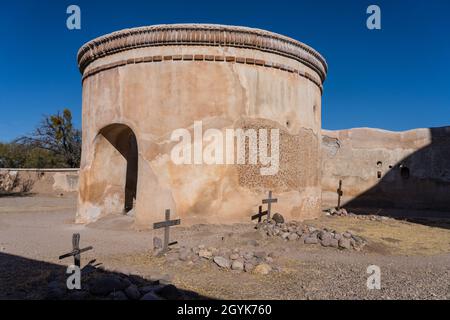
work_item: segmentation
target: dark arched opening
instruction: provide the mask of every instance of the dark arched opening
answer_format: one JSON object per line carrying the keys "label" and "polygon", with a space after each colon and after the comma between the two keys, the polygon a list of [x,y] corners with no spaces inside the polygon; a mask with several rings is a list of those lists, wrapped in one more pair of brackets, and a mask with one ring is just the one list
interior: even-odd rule
{"label": "dark arched opening", "polygon": [[126,214],[134,208],[137,192],[138,170],[138,146],[136,137],[133,131],[128,126],[121,124],[112,124],[102,129],[100,133],[126,160],[126,173],[124,179],[124,191],[123,200],[124,202],[123,209]]}

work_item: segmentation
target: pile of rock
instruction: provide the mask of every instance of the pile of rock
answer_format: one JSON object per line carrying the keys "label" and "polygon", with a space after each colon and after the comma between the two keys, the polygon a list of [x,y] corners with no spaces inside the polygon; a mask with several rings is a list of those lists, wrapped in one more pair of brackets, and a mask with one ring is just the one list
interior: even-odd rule
{"label": "pile of rock", "polygon": [[187,292],[177,289],[174,285],[161,282],[159,280],[151,281],[135,276],[128,276],[123,274],[107,272],[101,269],[88,267],[82,271],[81,290],[67,290],[65,274],[56,276],[53,275],[48,283],[47,292],[45,298],[49,300],[173,300],[198,299],[198,295],[192,292]]}
{"label": "pile of rock", "polygon": [[354,216],[356,215],[352,213],[347,211],[345,208],[332,208],[327,210],[327,215],[332,216]]}
{"label": "pile of rock", "polygon": [[331,247],[345,250],[346,249],[353,249],[359,251],[367,244],[366,240],[348,231],[343,233],[340,233],[334,230],[326,228],[320,229],[295,221],[285,223],[277,213],[271,220],[262,222],[257,224],[256,228],[263,231],[268,237],[279,237],[286,241],[297,241],[306,244],[320,244],[325,247]]}
{"label": "pile of rock", "polygon": [[344,208],[336,209],[338,208],[332,208],[325,211],[327,216],[347,217],[351,217],[363,220],[377,221],[381,222],[389,219],[388,217],[378,215],[370,214],[358,214],[358,215],[351,212],[349,212]]}
{"label": "pile of rock", "polygon": [[185,262],[189,265],[193,265],[197,263],[208,262],[223,270],[228,270],[236,272],[245,272],[254,274],[265,275],[274,272],[280,271],[279,267],[274,265],[274,260],[279,256],[274,252],[267,253],[266,251],[255,251],[238,248],[233,249],[225,248],[220,249],[212,247],[207,247],[203,245],[199,245],[192,248],[183,247],[179,249],[174,249],[166,255],[167,259],[172,259],[169,257],[175,253],[177,259]]}
{"label": "pile of rock", "polygon": [[391,219],[391,218],[385,216],[375,215],[356,215],[357,218],[361,220],[377,221],[380,222],[385,221]]}

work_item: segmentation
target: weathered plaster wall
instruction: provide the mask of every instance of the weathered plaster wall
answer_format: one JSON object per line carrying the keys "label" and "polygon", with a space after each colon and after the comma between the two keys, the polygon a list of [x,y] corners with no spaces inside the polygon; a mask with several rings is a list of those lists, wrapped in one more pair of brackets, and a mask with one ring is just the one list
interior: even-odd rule
{"label": "weathered plaster wall", "polygon": [[343,181],[344,202],[347,207],[361,207],[423,209],[443,210],[450,211],[450,127],[443,128],[419,129],[402,132],[393,132],[376,129],[363,128],[337,131],[322,130],[322,185],[324,206],[332,207],[337,205],[337,191],[339,180]]}
{"label": "weathered plaster wall", "polygon": [[27,192],[39,194],[56,194],[74,192],[78,192],[78,169],[0,169],[0,193],[8,193]]}
{"label": "weathered plaster wall", "polygon": [[[120,161],[120,155],[110,142],[101,137],[102,129],[112,124],[123,124],[130,128],[136,137],[138,148],[138,176],[135,214],[137,226],[147,227],[164,216],[164,210],[169,208],[187,223],[227,223],[248,220],[251,213],[255,211],[268,190],[272,190],[280,200],[277,208],[289,218],[303,219],[319,216],[321,203],[320,168],[321,94],[324,75],[306,63],[275,53],[234,45],[201,45],[190,43],[184,45],[148,46],[102,55],[85,66],[82,54],[80,65],[83,71],[83,145],[80,178],[79,204],[77,218],[78,222],[90,222],[119,208],[123,197],[123,182],[126,154]],[[169,139],[175,129],[186,128],[192,132],[194,121],[203,121],[203,130],[214,128],[224,131],[228,128],[256,128],[279,129],[281,133],[280,172],[274,176],[260,176],[259,167],[248,165],[175,165],[170,158],[170,152],[175,144]]]}

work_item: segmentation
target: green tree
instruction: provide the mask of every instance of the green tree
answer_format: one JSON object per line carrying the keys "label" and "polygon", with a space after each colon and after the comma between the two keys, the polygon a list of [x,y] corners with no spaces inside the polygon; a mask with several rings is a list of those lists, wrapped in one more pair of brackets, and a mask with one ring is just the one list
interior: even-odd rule
{"label": "green tree", "polygon": [[45,116],[38,127],[34,131],[31,135],[22,137],[16,140],[13,144],[18,144],[24,147],[28,150],[27,159],[32,163],[38,165],[46,165],[61,166],[73,168],[79,167],[81,154],[81,131],[75,128],[72,123],[72,115],[70,109],[64,109],[62,113],[58,112],[57,114],[49,116]]}
{"label": "green tree", "polygon": [[0,168],[46,168],[65,167],[66,165],[64,160],[60,155],[56,155],[52,152],[30,145],[15,143],[0,143]]}

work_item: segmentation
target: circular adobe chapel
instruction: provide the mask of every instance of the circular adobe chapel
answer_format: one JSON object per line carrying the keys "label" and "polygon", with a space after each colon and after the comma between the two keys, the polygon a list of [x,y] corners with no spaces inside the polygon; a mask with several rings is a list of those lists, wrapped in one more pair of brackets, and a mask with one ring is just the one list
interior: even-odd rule
{"label": "circular adobe chapel", "polygon": [[137,228],[151,228],[152,223],[164,220],[165,209],[170,209],[173,218],[181,218],[183,224],[248,222],[270,190],[279,201],[271,207],[286,218],[300,220],[318,217],[321,210],[320,160],[321,118],[321,98],[327,70],[325,59],[311,47],[288,37],[258,29],[220,25],[192,24],[174,24],[153,26],[122,30],[95,39],[82,46],[78,54],[78,63],[82,76],[82,126],[83,140],[77,222],[89,223],[109,214],[124,213],[134,217]]}

